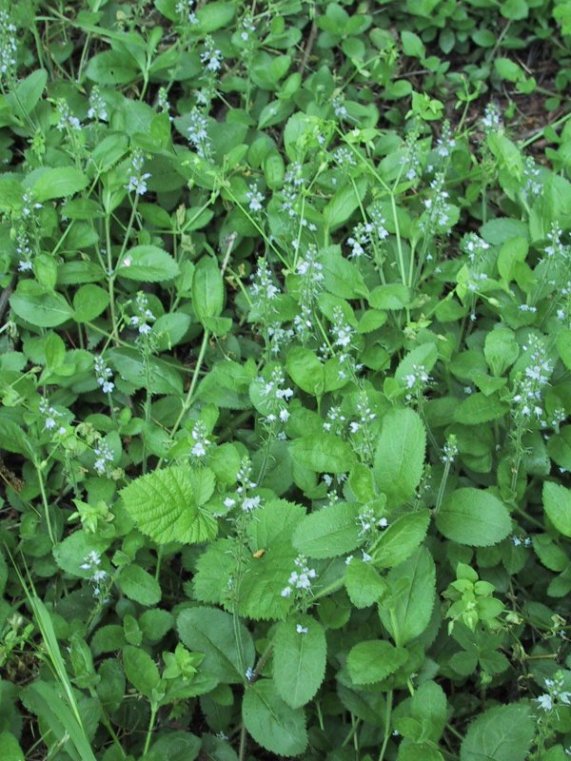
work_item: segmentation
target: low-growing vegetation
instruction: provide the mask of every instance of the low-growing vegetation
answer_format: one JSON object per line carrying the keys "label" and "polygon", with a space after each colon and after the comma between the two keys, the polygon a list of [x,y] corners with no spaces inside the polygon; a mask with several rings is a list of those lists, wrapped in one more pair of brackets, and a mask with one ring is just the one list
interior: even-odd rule
{"label": "low-growing vegetation", "polygon": [[290,757],[319,761],[565,761],[571,754],[571,483],[571,110],[571,2],[567,0],[361,0],[192,1],[24,0],[0,9],[0,449],[0,761],[243,761]]}

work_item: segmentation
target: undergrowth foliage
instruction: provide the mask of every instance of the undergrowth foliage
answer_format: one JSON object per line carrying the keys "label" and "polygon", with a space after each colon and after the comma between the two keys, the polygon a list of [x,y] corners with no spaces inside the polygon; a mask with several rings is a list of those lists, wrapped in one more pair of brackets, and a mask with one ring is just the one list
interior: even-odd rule
{"label": "undergrowth foliage", "polygon": [[[571,134],[566,87],[571,79],[571,3],[542,0],[408,0],[404,3],[195,0],[25,2],[0,9],[0,314],[0,472],[5,488],[0,503],[0,753],[1,761],[240,761],[286,757],[333,761],[564,761],[571,753],[570,557],[571,471]],[[540,121],[530,124],[528,104],[539,107]]]}

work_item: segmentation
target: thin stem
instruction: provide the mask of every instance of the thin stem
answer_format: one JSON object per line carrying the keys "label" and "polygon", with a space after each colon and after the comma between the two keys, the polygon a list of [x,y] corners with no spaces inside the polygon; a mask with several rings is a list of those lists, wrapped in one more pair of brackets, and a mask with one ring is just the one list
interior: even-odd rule
{"label": "thin stem", "polygon": [[378,761],[383,761],[385,756],[387,746],[389,741],[393,700],[393,690],[389,690],[387,697],[385,715],[385,721],[384,736],[378,759]]}
{"label": "thin stem", "polygon": [[48,532],[52,545],[56,545],[56,540],[54,530],[51,523],[48,499],[43,478],[41,464],[35,463],[36,470],[43,504],[46,524],[47,526]]}
{"label": "thin stem", "polygon": [[143,750],[143,756],[145,756],[149,749],[156,717],[158,711],[158,707],[155,703],[151,703],[151,712]]}

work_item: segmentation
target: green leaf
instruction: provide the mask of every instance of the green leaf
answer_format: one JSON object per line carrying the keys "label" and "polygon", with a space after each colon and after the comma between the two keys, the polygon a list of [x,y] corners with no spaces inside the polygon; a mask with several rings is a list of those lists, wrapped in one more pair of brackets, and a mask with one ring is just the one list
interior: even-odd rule
{"label": "green leaf", "polygon": [[512,530],[512,526],[510,516],[504,504],[490,492],[470,487],[465,487],[455,491],[446,498],[436,518],[436,523],[439,530],[445,537],[457,543],[471,546],[482,547],[496,544],[506,538]]}
{"label": "green leaf", "polygon": [[435,566],[431,555],[426,548],[419,548],[413,556],[390,571],[387,578],[391,593],[379,604],[379,613],[383,624],[399,647],[404,645],[422,634],[431,618],[435,595]]}
{"label": "green leaf", "polygon": [[4,761],[25,761],[25,756],[15,736],[9,732],[0,732],[0,758]]}
{"label": "green leaf", "polygon": [[94,55],[96,56],[91,57],[85,71],[87,77],[98,84],[107,85],[127,84],[133,82],[139,75],[134,61],[130,59],[122,52],[111,50]]}
{"label": "green leaf", "polygon": [[331,433],[325,432],[295,439],[290,445],[290,449],[293,459],[304,467],[316,472],[343,473],[350,470],[354,461],[353,451],[348,443]]}
{"label": "green leaf", "polygon": [[516,341],[514,333],[510,329],[500,326],[496,326],[495,329],[490,331],[486,336],[484,346],[484,355],[487,363],[493,375],[499,377],[516,361],[519,355],[519,346]]}
{"label": "green leaf", "polygon": [[224,302],[224,288],[222,276],[216,260],[209,256],[204,256],[198,263],[194,271],[192,286],[192,306],[200,322],[210,317],[220,316]]}
{"label": "green leaf", "polygon": [[138,565],[133,564],[122,568],[117,579],[117,585],[126,597],[147,607],[156,605],[161,600],[161,589],[157,580],[150,574]]}
{"label": "green leaf", "polygon": [[487,396],[479,392],[472,394],[462,401],[457,407],[454,414],[454,420],[465,425],[477,425],[499,419],[506,415],[509,410],[509,405],[504,403],[496,396]]}
{"label": "green leaf", "polygon": [[385,581],[375,569],[371,563],[353,558],[347,567],[345,575],[345,586],[349,597],[353,605],[358,608],[365,608],[370,606],[377,602],[387,590],[387,585]]}
{"label": "green leaf", "polygon": [[73,167],[55,167],[35,170],[28,178],[33,193],[36,200],[42,203],[46,201],[61,198],[72,195],[86,188],[89,181],[87,176],[79,170]]}
{"label": "green leaf", "polygon": [[361,177],[354,183],[347,183],[337,191],[333,197],[326,205],[323,210],[323,216],[326,224],[332,231],[337,229],[347,222],[353,213],[359,208],[359,204],[364,200],[368,187],[368,181]]}
{"label": "green leaf", "polygon": [[251,634],[241,622],[235,630],[233,615],[211,607],[194,607],[183,610],[179,615],[177,621],[177,628],[181,641],[189,650],[203,653],[205,657],[201,667],[205,674],[211,675],[224,684],[241,683],[245,680],[245,671],[253,666],[255,659],[255,650]]}
{"label": "green leaf", "polygon": [[47,83],[47,72],[41,68],[32,73],[19,83],[6,97],[6,102],[10,105],[13,112],[16,116],[21,116],[26,117],[31,113],[41,98],[44,89]]}
{"label": "green leaf", "polygon": [[322,625],[312,617],[305,615],[278,624],[275,634],[273,648],[273,676],[276,692],[291,708],[298,708],[306,704],[314,697],[324,678],[326,662],[326,638]]}
{"label": "green leaf", "polygon": [[426,433],[420,416],[411,409],[398,409],[388,413],[383,420],[382,428],[375,454],[374,465],[375,478],[379,487],[387,496],[389,506],[398,506],[411,498],[420,482],[424,465],[426,442]]}
{"label": "green leaf", "polygon": [[10,298],[10,306],[16,315],[30,324],[40,327],[49,328],[58,326],[73,318],[74,312],[72,308],[61,294],[51,291],[47,291],[34,280],[24,280],[19,282],[17,289]]}
{"label": "green leaf", "polygon": [[248,688],[245,693],[242,705],[242,715],[244,723],[248,732],[259,745],[274,754],[291,757],[301,755],[307,748],[308,740],[303,709],[299,708],[295,709],[290,707],[277,693],[272,680],[261,680]]}
{"label": "green leaf", "polygon": [[408,660],[408,654],[405,649],[395,647],[387,641],[379,640],[362,641],[354,646],[349,653],[347,660],[347,667],[352,681],[357,685],[370,684],[384,680],[388,676],[398,670]]}
{"label": "green leaf", "polygon": [[430,520],[430,512],[425,508],[418,511],[401,516],[385,530],[371,552],[373,566],[384,568],[390,568],[403,562],[410,557],[419,544],[424,540]]}
{"label": "green leaf", "polygon": [[155,471],[139,478],[120,491],[126,509],[135,521],[139,529],[159,544],[178,542],[190,544],[211,541],[217,534],[217,524],[210,512],[202,507],[213,494],[215,481],[213,472],[206,468],[197,470],[184,466],[173,466],[166,469]]}
{"label": "green leaf", "polygon": [[147,698],[151,698],[154,690],[156,690],[160,682],[160,677],[158,669],[154,661],[148,653],[142,649],[134,646],[126,645],[123,649],[123,662],[125,674],[127,678],[139,692]]}
{"label": "green leaf", "polygon": [[234,17],[237,8],[233,2],[215,2],[209,2],[197,11],[198,26],[201,34],[209,34],[228,25]]}
{"label": "green leaf", "polygon": [[91,322],[105,310],[109,303],[109,297],[108,292],[98,286],[91,284],[87,284],[80,287],[73,298],[73,304],[75,312],[74,318],[77,322],[82,323]]}
{"label": "green leaf", "polygon": [[467,733],[461,746],[460,761],[507,761],[525,761],[535,733],[535,721],[531,713],[529,706],[521,704],[512,704],[490,708],[470,724]]}
{"label": "green leaf", "polygon": [[323,394],[325,382],[325,371],[323,365],[314,352],[304,347],[299,346],[295,346],[287,353],[286,364],[286,368],[288,373],[297,386],[307,393],[317,397]]}
{"label": "green leaf", "polygon": [[154,245],[140,245],[128,250],[122,260],[121,266],[117,270],[117,275],[126,279],[144,282],[160,282],[173,279],[180,274],[179,266],[170,254]]}
{"label": "green leaf", "polygon": [[421,59],[425,57],[425,47],[421,39],[414,33],[406,30],[401,33],[402,44],[405,55]]}
{"label": "green leaf", "polygon": [[555,483],[546,481],[543,485],[543,503],[545,511],[550,520],[558,531],[563,535],[571,538],[571,491],[563,486]]}
{"label": "green leaf", "polygon": [[293,543],[298,552],[313,558],[332,558],[346,553],[356,548],[362,540],[357,520],[358,505],[340,502],[321,509],[305,517],[298,525],[293,536]]}

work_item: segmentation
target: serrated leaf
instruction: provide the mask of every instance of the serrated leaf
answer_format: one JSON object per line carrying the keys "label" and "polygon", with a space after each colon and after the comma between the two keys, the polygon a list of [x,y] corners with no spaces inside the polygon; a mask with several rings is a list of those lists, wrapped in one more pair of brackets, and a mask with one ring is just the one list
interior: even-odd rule
{"label": "serrated leaf", "polygon": [[292,458],[302,466],[316,472],[341,473],[349,471],[355,459],[350,445],[334,434],[323,432],[324,433],[310,435],[294,440],[290,445]]}
{"label": "serrated leaf", "polygon": [[349,597],[353,605],[358,608],[365,608],[371,606],[380,599],[387,589],[387,584],[370,562],[366,562],[353,558],[347,567],[345,575],[345,586]]}
{"label": "serrated leaf", "polygon": [[431,618],[435,595],[435,566],[430,552],[425,548],[420,547],[407,561],[392,569],[387,577],[390,593],[379,605],[379,613],[383,624],[398,645],[403,646],[420,635],[428,625]]}
{"label": "serrated leaf", "polygon": [[322,683],[325,673],[327,645],[323,626],[312,617],[305,615],[278,624],[274,638],[273,651],[273,678],[276,690],[283,700],[293,708],[298,708],[309,702],[314,696]]}
{"label": "serrated leaf", "polygon": [[178,542],[190,544],[211,541],[217,534],[217,524],[210,512],[201,507],[212,496],[215,481],[213,472],[206,468],[196,470],[181,466],[173,466],[166,469],[158,470],[137,479],[128,486],[121,490],[121,496],[128,513],[132,516],[140,530],[158,543]]}
{"label": "serrated leaf", "polygon": [[394,647],[391,643],[381,640],[371,640],[358,643],[350,651],[347,660],[347,667],[352,681],[358,685],[375,683],[383,680],[388,676],[398,670],[409,658],[406,649]]}
{"label": "serrated leaf", "polygon": [[89,180],[85,174],[79,170],[73,167],[54,167],[37,170],[31,175],[30,180],[36,180],[31,183],[31,189],[34,195],[35,201],[41,202],[61,198],[72,195],[86,188]]}
{"label": "serrated leaf", "polygon": [[535,733],[535,721],[532,716],[529,706],[521,704],[513,704],[493,707],[489,709],[471,723],[461,746],[460,761],[525,761]]}
{"label": "serrated leaf", "polygon": [[401,516],[385,530],[371,552],[373,565],[382,568],[391,568],[406,560],[423,540],[426,534],[430,520],[430,512],[426,509],[421,509],[416,512]]}
{"label": "serrated leaf", "polygon": [[546,481],[543,485],[543,504],[546,513],[556,529],[563,535],[567,537],[571,537],[571,491],[563,486],[555,483]]}
{"label": "serrated leaf", "polygon": [[157,667],[154,661],[148,653],[140,648],[128,645],[123,648],[123,663],[126,677],[140,693],[148,698],[152,696],[153,691],[159,686],[160,680],[160,675]]}
{"label": "serrated leaf", "polygon": [[315,558],[330,558],[345,554],[356,548],[362,540],[357,520],[358,509],[357,505],[348,503],[337,503],[321,509],[305,517],[298,525],[293,536],[293,544],[300,554]]}
{"label": "serrated leaf", "polygon": [[260,547],[266,550],[261,557],[250,557],[242,574],[239,590],[239,611],[241,615],[256,620],[284,620],[291,609],[291,599],[282,596],[281,592],[287,585],[287,581],[295,567],[295,560],[298,554],[289,541],[281,543],[275,543],[268,548]]}
{"label": "serrated leaf", "polygon": [[195,599],[201,602],[223,605],[229,599],[229,589],[219,582],[221,578],[230,578],[235,570],[236,562],[235,558],[238,550],[235,539],[228,538],[214,540],[198,558],[192,581],[192,587]]}
{"label": "serrated leaf", "polygon": [[478,392],[472,394],[462,401],[457,407],[454,414],[454,420],[465,425],[477,425],[502,418],[509,410],[509,406],[503,402],[496,396],[488,396]]}
{"label": "serrated leaf", "polygon": [[[238,624],[239,629],[235,629],[233,615],[211,607],[194,607],[183,610],[178,616],[177,627],[181,641],[192,651],[204,653],[205,657],[201,667],[204,673],[216,677],[220,682],[228,684],[244,682],[246,670],[254,665],[255,650],[251,634],[243,624]],[[235,631],[239,632],[239,643]]]}
{"label": "serrated leaf", "polygon": [[506,538],[511,531],[512,527],[510,516],[504,504],[492,493],[471,487],[467,487],[456,490],[446,498],[436,518],[436,523],[439,530],[445,537],[455,542],[469,546],[482,547],[496,544]]}
{"label": "serrated leaf", "polygon": [[178,264],[170,254],[155,245],[140,245],[129,250],[122,259],[121,265],[117,270],[117,275],[126,279],[144,282],[160,282],[173,279],[181,273]]}
{"label": "serrated leaf", "polygon": [[426,442],[426,433],[420,416],[411,409],[398,409],[388,413],[383,420],[382,428],[375,454],[374,465],[375,478],[379,487],[387,496],[389,507],[398,506],[411,498],[420,482],[424,465]]}
{"label": "serrated leaf", "polygon": [[242,705],[242,717],[247,730],[258,744],[272,753],[282,756],[297,756],[302,754],[306,749],[308,742],[304,713],[302,708],[292,709],[277,693],[272,680],[262,680],[248,687],[245,693]]}

